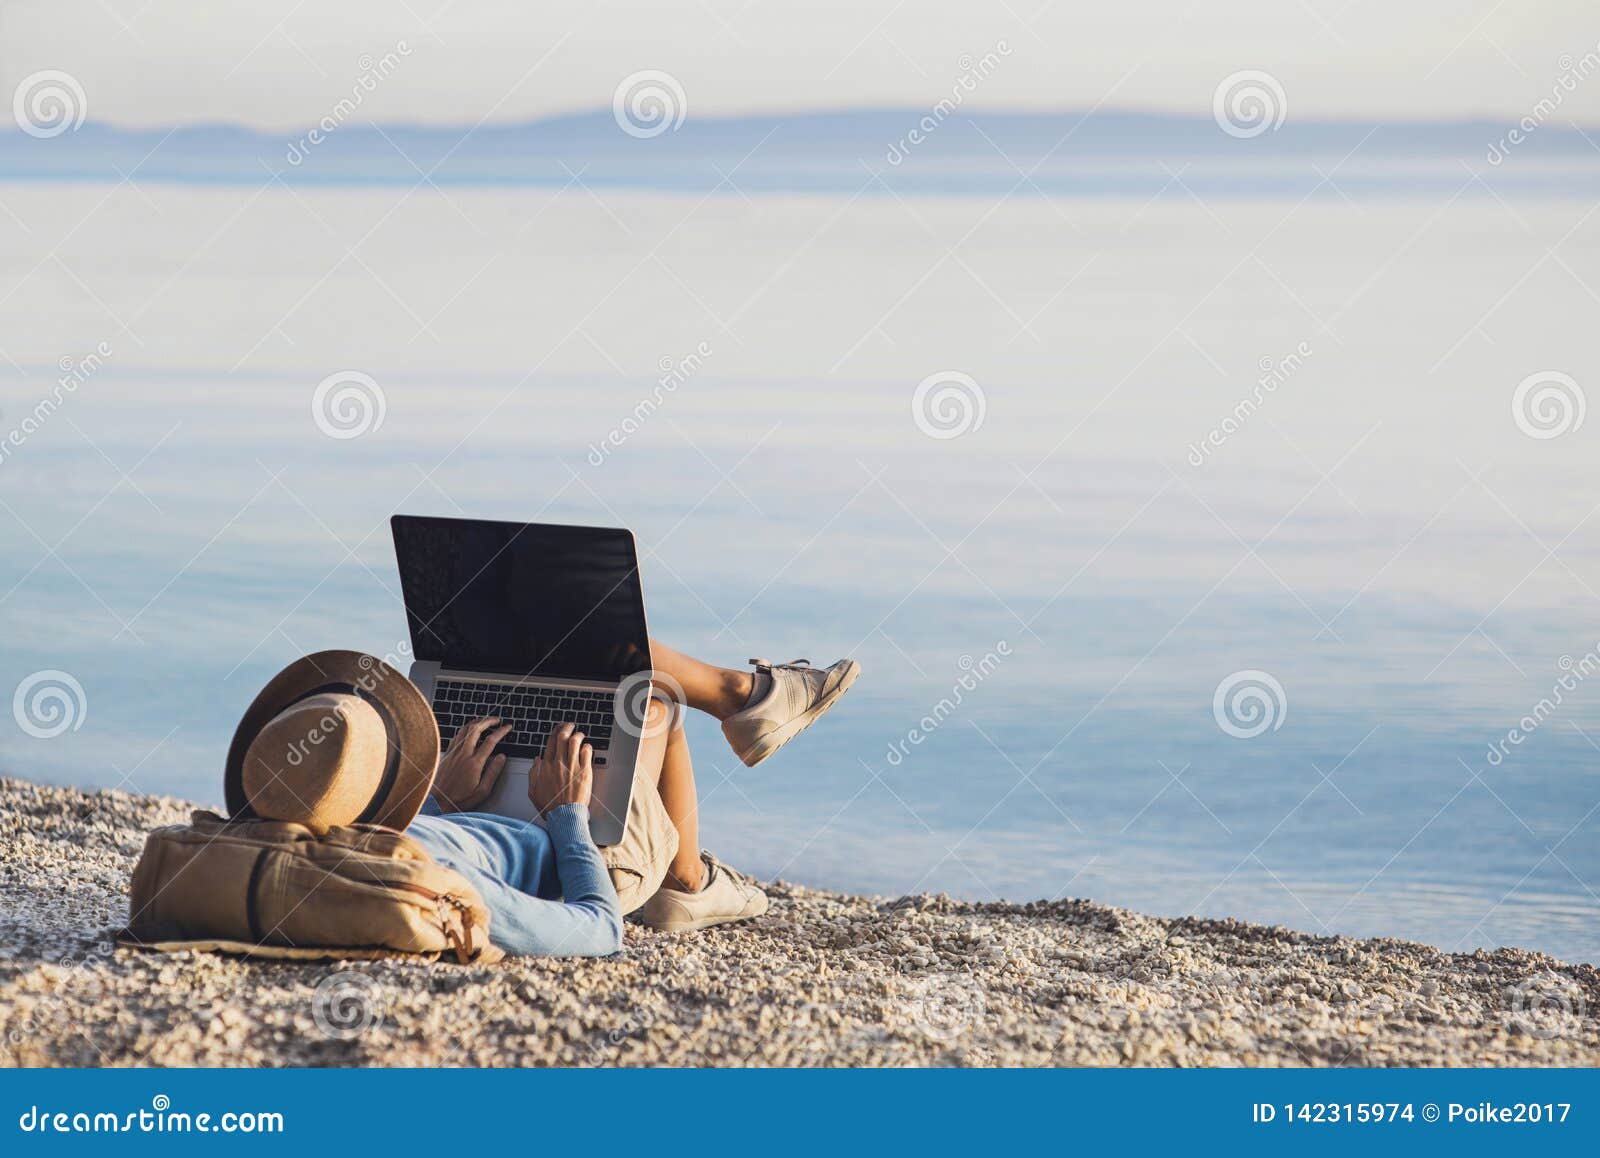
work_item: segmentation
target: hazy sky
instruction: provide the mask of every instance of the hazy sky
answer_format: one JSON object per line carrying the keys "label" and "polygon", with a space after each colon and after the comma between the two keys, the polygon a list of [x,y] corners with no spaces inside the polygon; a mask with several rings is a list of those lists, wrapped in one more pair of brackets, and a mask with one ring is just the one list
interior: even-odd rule
{"label": "hazy sky", "polygon": [[[0,0],[0,79],[7,93],[39,69],[67,70],[86,90],[90,119],[135,126],[226,120],[279,129],[313,123],[352,88],[365,56],[380,57],[404,40],[411,50],[399,70],[366,99],[361,116],[379,120],[458,123],[528,119],[556,112],[607,107],[621,78],[643,69],[663,69],[681,82],[690,115],[877,105],[925,106],[948,94],[965,65],[1005,43],[1010,55],[967,96],[967,107],[1075,109],[1103,105],[1207,113],[1219,79],[1241,69],[1265,69],[1282,83],[1291,116],[1520,117],[1553,92],[1561,92],[1560,121],[1600,122],[1600,6],[1588,0],[1235,0],[1224,3],[1135,0],[1094,4],[1009,0],[871,0],[616,2],[532,3],[491,0],[340,0],[339,4],[252,0]],[[1584,63],[1597,70],[1566,93],[1557,79]]]}

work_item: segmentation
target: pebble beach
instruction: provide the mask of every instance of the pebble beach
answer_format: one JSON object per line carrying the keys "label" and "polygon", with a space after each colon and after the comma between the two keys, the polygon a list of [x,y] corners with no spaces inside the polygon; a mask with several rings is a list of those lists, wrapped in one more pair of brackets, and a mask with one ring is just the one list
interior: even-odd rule
{"label": "pebble beach", "polygon": [[624,956],[606,960],[514,960],[474,967],[395,960],[312,963],[255,962],[205,953],[156,954],[115,945],[126,911],[128,877],[148,829],[186,821],[192,805],[173,799],[0,781],[0,1064],[11,1066],[676,1066],[1568,1066],[1600,1063],[1600,971],[1518,948],[1452,954],[1411,942],[1318,936],[1231,920],[1156,918],[1080,900],[1028,903],[970,903],[939,896],[865,898],[773,881],[771,913],[758,921],[697,934],[655,934],[630,925]]}

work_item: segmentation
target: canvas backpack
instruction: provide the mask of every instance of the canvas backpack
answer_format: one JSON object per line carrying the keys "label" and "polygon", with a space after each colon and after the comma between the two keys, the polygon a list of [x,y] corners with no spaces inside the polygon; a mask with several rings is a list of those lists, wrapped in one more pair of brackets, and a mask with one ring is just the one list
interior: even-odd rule
{"label": "canvas backpack", "polygon": [[496,961],[505,954],[488,941],[489,913],[481,897],[463,875],[432,860],[420,844],[401,832],[375,825],[355,824],[319,832],[299,824],[263,820],[229,821],[208,811],[195,811],[190,824],[162,828],[149,835],[132,877],[127,943],[161,950],[206,949],[256,956],[303,959],[451,953],[459,963]]}

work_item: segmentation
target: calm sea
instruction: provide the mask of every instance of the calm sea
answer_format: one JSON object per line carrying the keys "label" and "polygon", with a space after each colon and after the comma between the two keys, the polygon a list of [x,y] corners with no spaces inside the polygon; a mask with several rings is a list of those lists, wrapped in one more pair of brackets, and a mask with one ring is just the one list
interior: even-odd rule
{"label": "calm sea", "polygon": [[[0,184],[0,435],[16,431],[0,462],[0,692],[31,691],[0,726],[0,766],[25,778],[218,800],[220,762],[237,715],[278,666],[321,647],[395,651],[406,631],[386,523],[393,511],[626,525],[639,535],[652,631],[677,647],[717,661],[859,658],[866,674],[837,710],[759,770],[738,765],[709,721],[692,725],[708,847],[750,873],[884,895],[935,889],[980,899],[1082,896],[1155,913],[1236,916],[1320,931],[1422,939],[1451,949],[1516,944],[1593,962],[1600,948],[1600,424],[1582,410],[1600,383],[1593,348],[1600,224],[1586,200],[1549,190],[1487,193],[1463,167],[1411,182],[1253,192],[1167,180],[1147,190],[903,189],[875,183],[674,189],[564,183],[13,180]],[[49,686],[65,687],[65,720],[50,717]]]}

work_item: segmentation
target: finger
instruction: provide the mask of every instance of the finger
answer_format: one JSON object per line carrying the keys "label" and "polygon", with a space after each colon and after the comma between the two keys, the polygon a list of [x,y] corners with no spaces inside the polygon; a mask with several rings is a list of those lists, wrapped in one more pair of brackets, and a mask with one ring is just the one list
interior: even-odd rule
{"label": "finger", "polygon": [[553,762],[562,759],[562,753],[566,746],[566,737],[572,725],[555,725],[555,728],[550,729],[550,735],[544,744],[544,758]]}
{"label": "finger", "polygon": [[566,737],[574,726],[570,723],[563,723],[555,726],[548,737],[544,755],[551,759],[558,759],[564,745]]}
{"label": "finger", "polygon": [[488,761],[483,775],[468,802],[470,806],[474,806],[488,798],[497,786],[507,764],[507,756],[498,753]]}
{"label": "finger", "polygon": [[580,761],[580,753],[585,740],[585,734],[574,726],[574,730],[567,737],[566,752],[569,766],[576,768]]}
{"label": "finger", "polygon": [[593,747],[587,743],[582,746],[577,775],[578,798],[587,804],[592,794],[593,768]]}
{"label": "finger", "polygon": [[480,776],[483,771],[485,762],[495,751],[497,745],[509,734],[514,730],[514,726],[507,724],[496,728],[485,737],[468,758],[469,765],[476,765]]}
{"label": "finger", "polygon": [[475,747],[483,734],[488,728],[499,721],[498,717],[491,716],[472,721],[463,727],[458,735],[458,740],[465,740],[470,739],[470,746]]}

